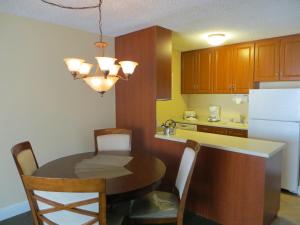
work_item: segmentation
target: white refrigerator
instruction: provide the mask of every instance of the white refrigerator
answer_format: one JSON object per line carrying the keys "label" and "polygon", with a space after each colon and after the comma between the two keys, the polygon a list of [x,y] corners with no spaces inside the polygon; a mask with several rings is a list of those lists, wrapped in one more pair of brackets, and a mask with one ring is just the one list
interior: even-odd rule
{"label": "white refrigerator", "polygon": [[249,119],[248,121],[249,125],[248,136],[251,138],[263,139],[275,141],[284,142],[287,144],[283,152],[282,171],[282,180],[281,187],[293,193],[300,195],[299,180],[299,172],[300,168],[299,164],[300,160],[300,89],[259,89],[255,90],[250,90],[249,97]]}

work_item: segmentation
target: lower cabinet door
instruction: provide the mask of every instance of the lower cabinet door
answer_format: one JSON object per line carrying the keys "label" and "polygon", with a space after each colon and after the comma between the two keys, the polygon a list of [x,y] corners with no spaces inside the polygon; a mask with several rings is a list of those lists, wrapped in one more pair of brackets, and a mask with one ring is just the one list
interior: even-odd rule
{"label": "lower cabinet door", "polygon": [[197,127],[197,131],[199,132],[214,133],[214,127],[202,125],[198,125]]}
{"label": "lower cabinet door", "polygon": [[246,130],[236,129],[220,127],[208,126],[202,125],[198,125],[197,127],[197,131],[200,132],[212,133],[216,134],[232,136],[241,137],[248,137],[248,131]]}
{"label": "lower cabinet door", "polygon": [[233,129],[228,129],[228,135],[231,136],[243,137],[247,138],[248,136],[248,132],[247,130]]}
{"label": "lower cabinet door", "polygon": [[214,132],[215,134],[226,135],[228,134],[227,129],[228,128],[214,127]]}

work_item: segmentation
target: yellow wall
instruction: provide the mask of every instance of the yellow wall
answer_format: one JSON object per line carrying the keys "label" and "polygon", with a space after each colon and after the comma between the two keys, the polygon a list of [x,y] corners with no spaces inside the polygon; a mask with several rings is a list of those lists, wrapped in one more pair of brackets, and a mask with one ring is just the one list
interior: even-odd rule
{"label": "yellow wall", "polygon": [[187,109],[187,96],[183,95],[181,95],[181,54],[179,51],[173,50],[172,57],[172,100],[166,101],[156,101],[156,116],[157,126],[159,126],[165,121],[168,119],[181,117],[183,116],[183,112]]}
{"label": "yellow wall", "polygon": [[[0,13],[0,75],[1,79],[0,86],[0,157],[1,161],[0,166],[1,189],[0,196],[0,215],[7,216],[7,212],[13,210],[10,206],[26,200],[21,181],[18,174],[9,149],[15,144],[23,141],[30,140],[38,161],[40,165],[63,156],[81,152],[94,151],[93,129],[115,127],[115,97],[114,90],[110,90],[102,98],[82,81],[74,81],[63,62],[63,58],[73,56],[84,58],[89,62],[96,64],[95,56],[99,55],[99,51],[94,46],[94,42],[98,40],[98,35],[69,28],[20,17]],[[104,37],[110,44],[106,52],[107,55],[114,56],[114,38]]]}

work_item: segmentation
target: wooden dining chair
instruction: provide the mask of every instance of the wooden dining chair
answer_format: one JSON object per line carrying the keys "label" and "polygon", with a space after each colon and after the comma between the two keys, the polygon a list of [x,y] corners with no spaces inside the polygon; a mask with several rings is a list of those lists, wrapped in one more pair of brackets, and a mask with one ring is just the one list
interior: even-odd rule
{"label": "wooden dining chair", "polygon": [[55,178],[46,178],[22,175],[24,186],[29,195],[28,201],[32,202],[31,206],[31,210],[35,212],[36,220],[39,222],[35,225],[47,224],[52,225],[60,224],[65,225],[65,224],[70,225],[80,224],[89,225],[94,224],[107,225],[121,225],[123,222],[124,215],[118,214],[114,214],[107,217],[106,212],[106,184],[105,179],[94,178],[88,179],[77,179]]}
{"label": "wooden dining chair", "polygon": [[[13,146],[11,150],[12,155],[16,165],[20,177],[22,177],[22,175],[32,175],[39,167],[34,153],[31,145],[29,141],[19,143]],[[36,216],[34,211],[32,211],[32,213],[33,219],[35,224],[39,224],[38,223],[35,218]],[[31,202],[29,201],[29,203],[30,207],[34,207]],[[29,200],[29,197],[27,191],[25,190],[28,200]],[[23,185],[24,187],[24,182]]]}
{"label": "wooden dining chair", "polygon": [[158,191],[154,191],[139,199],[135,200],[131,203],[130,215],[129,218],[132,224],[156,224],[175,223],[178,225],[183,225],[183,219],[186,201],[188,193],[189,187],[193,172],[197,156],[200,149],[200,144],[194,141],[188,140],[186,144],[179,168],[174,189],[173,193]]}
{"label": "wooden dining chair", "polygon": [[96,152],[101,151],[115,150],[120,151],[131,151],[131,147],[132,131],[127,129],[111,128],[107,128],[109,129],[103,129],[95,130],[94,132],[95,146],[95,150]]}

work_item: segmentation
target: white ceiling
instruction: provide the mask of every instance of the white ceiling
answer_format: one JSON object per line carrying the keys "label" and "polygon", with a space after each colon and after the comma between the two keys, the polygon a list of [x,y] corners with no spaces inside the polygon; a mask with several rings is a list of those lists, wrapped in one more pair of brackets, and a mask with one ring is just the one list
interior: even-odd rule
{"label": "white ceiling", "polygon": [[[226,43],[233,43],[289,34],[300,33],[300,0],[104,0],[103,7],[103,31],[105,35],[117,36],[123,34],[153,25],[159,25],[170,29],[177,32],[174,36],[174,48],[182,50],[194,49],[208,47],[206,41],[202,39],[202,35],[208,32],[226,32],[230,34],[232,38]],[[44,4],[39,0],[0,0],[0,12],[33,18],[40,20],[93,32],[98,32],[98,18],[97,9],[81,10],[74,10],[62,9]],[[98,2],[97,0],[50,0],[54,2],[75,6],[80,6],[88,4],[94,4]]]}

